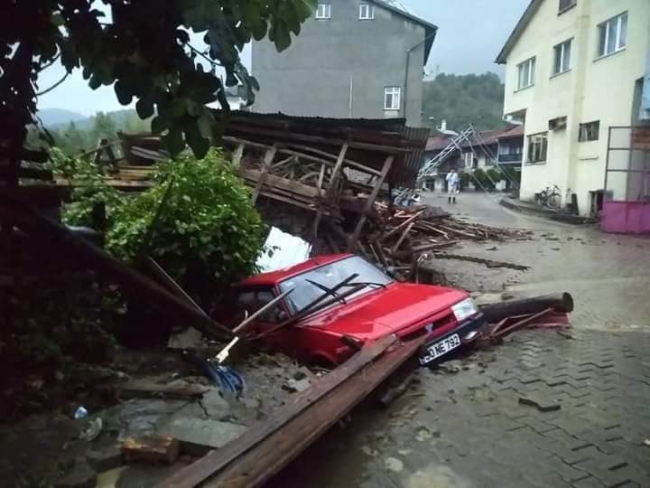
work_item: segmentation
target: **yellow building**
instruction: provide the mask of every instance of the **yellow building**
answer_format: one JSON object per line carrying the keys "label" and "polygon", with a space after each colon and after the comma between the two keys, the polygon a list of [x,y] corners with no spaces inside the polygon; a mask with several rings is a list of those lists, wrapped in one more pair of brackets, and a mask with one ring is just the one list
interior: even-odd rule
{"label": "yellow building", "polygon": [[[525,122],[520,199],[530,200],[546,187],[559,186],[563,204],[572,203],[571,195],[576,194],[579,214],[588,215],[594,212],[605,185],[605,172],[608,150],[609,127],[639,125],[650,113],[642,110],[643,79],[650,68],[650,0],[532,0],[495,61],[506,65],[504,117]],[[645,99],[650,95],[650,87],[646,86]]]}

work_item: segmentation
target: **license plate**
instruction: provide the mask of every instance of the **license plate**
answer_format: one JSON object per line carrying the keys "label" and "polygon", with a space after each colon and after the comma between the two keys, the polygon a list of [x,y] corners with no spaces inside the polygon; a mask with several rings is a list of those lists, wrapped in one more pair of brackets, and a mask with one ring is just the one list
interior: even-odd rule
{"label": "license plate", "polygon": [[454,334],[436,343],[426,346],[426,352],[423,353],[420,358],[420,364],[425,365],[431,362],[458,347],[461,346],[461,341],[458,334]]}

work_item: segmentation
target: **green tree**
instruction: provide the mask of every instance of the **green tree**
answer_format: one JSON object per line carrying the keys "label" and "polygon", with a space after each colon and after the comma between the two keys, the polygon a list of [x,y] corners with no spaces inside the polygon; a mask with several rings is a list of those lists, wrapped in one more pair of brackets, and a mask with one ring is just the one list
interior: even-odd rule
{"label": "green tree", "polygon": [[502,120],[504,87],[499,77],[494,73],[462,75],[444,74],[439,75],[432,81],[426,81],[424,85],[423,112],[425,122],[432,127],[438,127],[442,120],[446,120],[449,128],[456,130],[462,130],[472,123],[477,130],[496,129],[506,126]]}
{"label": "green tree", "polygon": [[54,139],[56,147],[60,148],[63,153],[68,156],[75,156],[83,152],[88,149],[89,144],[86,131],[79,130],[74,122],[70,122],[65,130],[54,132]]}
{"label": "green tree", "polygon": [[[303,21],[312,13],[316,0],[284,0],[264,1],[242,0],[141,0],[128,2],[109,0],[101,2],[111,11],[109,16],[97,8],[100,2],[96,0],[16,0],[3,3],[0,19],[0,145],[0,158],[19,159],[27,134],[27,126],[34,122],[37,96],[54,87],[39,91],[36,85],[39,72],[59,59],[68,73],[80,67],[91,88],[113,85],[118,101],[125,106],[135,101],[138,114],[143,120],[156,114],[151,124],[153,131],[163,134],[163,139],[172,153],[178,154],[188,143],[198,156],[205,155],[212,141],[218,139],[223,118],[218,118],[206,105],[218,101],[225,112],[229,110],[223,87],[243,83],[251,103],[259,86],[240,61],[239,53],[248,42],[268,37],[280,51],[291,44],[291,34],[298,35]],[[189,31],[203,34],[209,48],[203,52],[191,44]],[[214,71],[216,65],[226,71],[224,84]]]}
{"label": "green tree", "polygon": [[96,145],[103,139],[112,140],[116,138],[117,132],[117,124],[108,114],[101,112],[97,112],[93,118],[92,128],[90,132],[91,145]]}

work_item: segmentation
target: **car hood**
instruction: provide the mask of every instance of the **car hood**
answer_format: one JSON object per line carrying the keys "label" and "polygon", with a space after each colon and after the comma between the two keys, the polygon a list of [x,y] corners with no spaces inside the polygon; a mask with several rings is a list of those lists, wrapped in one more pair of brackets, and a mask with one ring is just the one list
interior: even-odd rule
{"label": "car hood", "polygon": [[363,295],[344,305],[337,305],[313,316],[306,318],[303,324],[309,327],[319,327],[331,333],[354,336],[364,340],[371,339],[390,333],[398,332],[449,308],[469,296],[461,290],[435,286],[398,283],[393,283],[385,289],[378,289]]}

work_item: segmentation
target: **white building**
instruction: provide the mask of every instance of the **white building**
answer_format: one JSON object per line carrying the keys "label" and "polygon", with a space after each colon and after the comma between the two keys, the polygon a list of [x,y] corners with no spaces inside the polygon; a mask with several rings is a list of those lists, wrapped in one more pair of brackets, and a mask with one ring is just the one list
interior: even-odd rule
{"label": "white building", "polygon": [[532,0],[495,61],[506,66],[504,114],[525,123],[525,131],[520,198],[528,201],[547,186],[558,185],[564,203],[570,203],[572,194],[576,194],[579,214],[586,215],[594,212],[605,185],[609,127],[639,125],[650,112],[642,110],[642,101],[649,98],[650,86],[643,94],[643,81],[650,65],[650,0]]}

